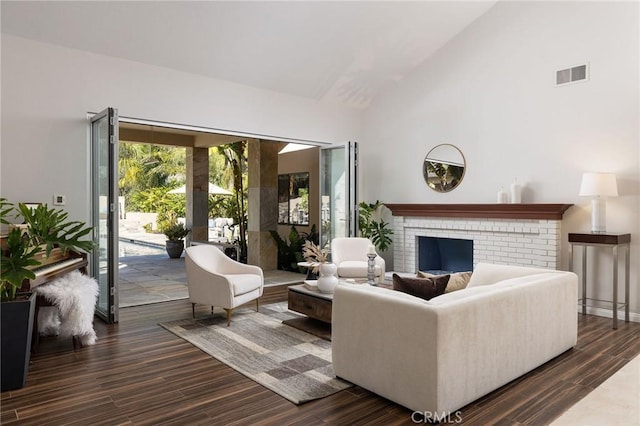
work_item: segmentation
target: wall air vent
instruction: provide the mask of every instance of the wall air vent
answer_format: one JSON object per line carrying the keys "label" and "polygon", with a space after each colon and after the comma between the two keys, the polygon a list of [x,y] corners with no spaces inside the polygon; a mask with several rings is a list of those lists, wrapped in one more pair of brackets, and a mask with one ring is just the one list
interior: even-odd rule
{"label": "wall air vent", "polygon": [[588,64],[583,64],[556,71],[556,86],[564,85],[572,83],[579,82],[587,81],[589,78],[589,68]]}

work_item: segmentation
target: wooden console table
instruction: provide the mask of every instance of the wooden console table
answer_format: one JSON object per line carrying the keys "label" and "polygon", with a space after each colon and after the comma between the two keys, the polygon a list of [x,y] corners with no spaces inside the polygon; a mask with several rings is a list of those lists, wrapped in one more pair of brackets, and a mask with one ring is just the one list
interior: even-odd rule
{"label": "wooden console table", "polygon": [[[582,307],[582,313],[586,315],[586,307],[588,301],[611,303],[613,310],[613,329],[618,329],[618,312],[620,308],[624,307],[625,311],[625,322],[629,322],[629,304],[630,244],[631,238],[630,234],[615,234],[611,233],[603,234],[592,234],[568,233],[568,240],[570,245],[569,262],[569,269],[573,271],[573,246],[583,246],[582,253],[582,274],[580,278],[582,282],[582,296],[580,300]],[[587,297],[587,246],[597,246],[611,247],[613,251],[613,301],[595,299]],[[618,253],[618,247],[626,248],[624,264],[625,268],[624,303],[618,303],[618,268],[619,264]]]}

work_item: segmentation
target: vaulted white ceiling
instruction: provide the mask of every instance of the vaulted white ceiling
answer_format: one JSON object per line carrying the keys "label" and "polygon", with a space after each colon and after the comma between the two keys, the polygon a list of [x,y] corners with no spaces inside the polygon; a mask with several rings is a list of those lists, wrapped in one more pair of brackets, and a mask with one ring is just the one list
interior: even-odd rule
{"label": "vaulted white ceiling", "polygon": [[64,1],[3,1],[1,5],[1,29],[3,33],[96,53],[174,69],[255,87],[318,100],[337,101],[356,108],[366,108],[378,92],[404,77],[458,33],[494,5],[496,1],[350,2],[291,2],[147,1],[68,2]]}

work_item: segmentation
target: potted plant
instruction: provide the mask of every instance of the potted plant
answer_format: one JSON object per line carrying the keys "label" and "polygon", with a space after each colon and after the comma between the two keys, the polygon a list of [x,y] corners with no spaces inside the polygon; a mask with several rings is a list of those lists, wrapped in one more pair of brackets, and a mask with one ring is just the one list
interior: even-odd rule
{"label": "potted plant", "polygon": [[[304,232],[299,233],[293,224],[291,230],[288,236],[288,242],[281,237],[277,231],[271,230],[269,231],[272,237],[276,242],[278,250],[278,269],[296,272],[307,272],[297,264],[304,260],[303,253],[303,246],[306,241],[310,241],[317,244],[319,239],[319,235],[316,230],[316,225],[313,225],[308,233]],[[315,276],[308,275],[308,279],[316,279]],[[311,270],[307,271],[312,274]]]}
{"label": "potted plant", "polygon": [[166,250],[170,258],[180,258],[184,249],[184,238],[190,233],[190,229],[184,227],[184,225],[176,220],[161,228],[162,233],[167,237],[166,246]]}
{"label": "potted plant", "polygon": [[322,248],[310,241],[306,241],[303,245],[303,256],[305,260],[313,265],[312,273],[319,274],[317,282],[317,287],[320,292],[325,293],[333,293],[338,283],[338,279],[336,275],[337,268],[335,264],[331,263],[328,259],[330,251],[328,248]]}
{"label": "potted plant", "polygon": [[35,273],[30,269],[47,261],[47,257],[56,249],[65,252],[70,249],[91,250],[94,246],[93,241],[80,241],[79,238],[90,233],[92,228],[86,227],[84,222],[67,220],[68,214],[42,205],[32,209],[21,203],[16,209],[13,204],[2,198],[0,202],[0,222],[4,225],[12,225],[6,218],[11,214],[18,212],[14,219],[22,217],[27,227],[15,227],[10,230],[0,253],[0,263],[1,333],[1,387],[3,391],[23,387],[26,380],[30,356],[35,307],[35,295],[31,293],[19,293],[25,279],[35,279]]}
{"label": "potted plant", "polygon": [[28,240],[22,238],[20,229],[16,228],[10,231],[6,243],[7,249],[3,250],[0,258],[2,279],[0,283],[1,303],[0,315],[1,319],[1,352],[2,356],[1,367],[1,391],[22,388],[25,383],[29,365],[35,307],[35,294],[18,292],[24,280],[35,278],[35,274],[26,267],[31,266],[36,266],[40,263],[35,258],[36,254],[40,251],[40,247],[30,247]]}
{"label": "potted plant", "polygon": [[386,251],[392,243],[391,235],[393,235],[393,230],[386,227],[390,225],[381,218],[380,221],[375,220],[376,216],[376,212],[385,205],[378,200],[374,203],[369,203],[361,202],[359,205],[359,229],[362,237],[369,238],[374,245],[382,252]]}
{"label": "potted plant", "polygon": [[[21,388],[25,383],[29,364],[35,305],[35,297],[32,293],[24,294],[18,293],[24,279],[35,278],[35,274],[26,267],[40,264],[35,258],[41,247],[29,247],[29,242],[22,238],[22,231],[15,227],[9,233],[0,252],[0,293],[1,307],[0,311],[1,329],[1,350],[2,357],[0,377],[0,387],[3,392],[9,390]],[[0,201],[0,223],[6,226],[10,224],[6,217],[14,211],[14,206],[3,198]]]}
{"label": "potted plant", "polygon": [[31,246],[40,246],[43,252],[39,254],[38,260],[44,265],[53,261],[57,260],[69,250],[89,252],[95,247],[95,242],[88,240],[80,240],[92,231],[93,227],[87,227],[85,222],[68,220],[68,212],[51,208],[46,204],[30,207],[22,203],[18,203],[18,211],[26,226],[26,236]]}

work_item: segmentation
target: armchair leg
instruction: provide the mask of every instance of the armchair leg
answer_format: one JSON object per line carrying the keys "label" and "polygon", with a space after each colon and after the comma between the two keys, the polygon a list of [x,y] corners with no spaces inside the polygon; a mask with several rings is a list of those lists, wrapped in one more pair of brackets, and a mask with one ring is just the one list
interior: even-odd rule
{"label": "armchair leg", "polygon": [[224,308],[225,312],[226,310],[227,320],[227,326],[230,326],[231,317],[233,309]]}
{"label": "armchair leg", "polygon": [[259,312],[259,299],[256,299],[256,311]]}
{"label": "armchair leg", "polygon": [[195,318],[195,305],[197,304],[193,303],[192,304],[192,313],[194,320]]}

